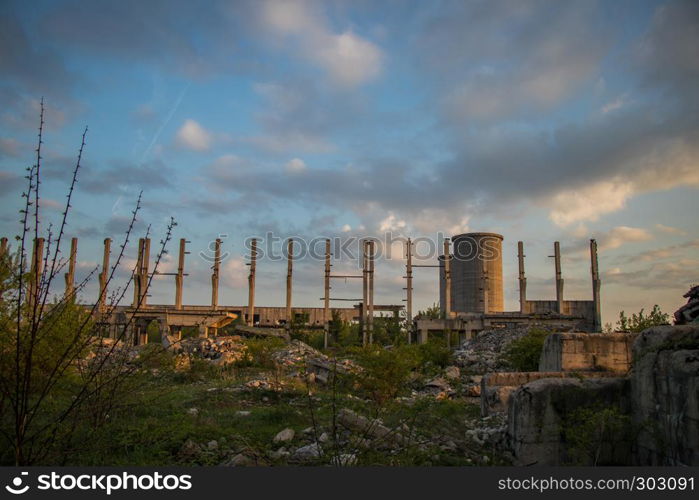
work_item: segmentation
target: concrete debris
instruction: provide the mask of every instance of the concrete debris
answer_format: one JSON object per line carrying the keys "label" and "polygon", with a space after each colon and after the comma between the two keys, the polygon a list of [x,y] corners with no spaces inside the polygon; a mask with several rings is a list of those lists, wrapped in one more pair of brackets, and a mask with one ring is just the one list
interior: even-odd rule
{"label": "concrete debris", "polygon": [[465,371],[474,374],[482,374],[497,371],[503,371],[508,368],[501,361],[501,354],[508,345],[513,341],[526,335],[529,329],[525,327],[521,328],[502,328],[490,330],[484,330],[475,338],[464,342],[459,349],[454,352],[456,364]]}
{"label": "concrete debris", "polygon": [[317,443],[311,443],[311,444],[301,447],[295,450],[291,457],[293,461],[294,460],[303,461],[307,461],[317,459],[321,457],[322,451],[321,446]]}

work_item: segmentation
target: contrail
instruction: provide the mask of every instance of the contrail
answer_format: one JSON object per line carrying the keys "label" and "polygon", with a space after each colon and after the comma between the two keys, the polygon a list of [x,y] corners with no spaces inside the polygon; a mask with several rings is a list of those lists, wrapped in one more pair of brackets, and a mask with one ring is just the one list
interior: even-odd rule
{"label": "contrail", "polygon": [[176,101],[167,116],[154,135],[151,142],[144,152],[141,158],[140,162],[143,162],[150,152],[152,148],[157,141],[164,128],[166,127],[176,111],[179,107],[183,99],[191,84],[191,82],[189,82],[180,93]]}

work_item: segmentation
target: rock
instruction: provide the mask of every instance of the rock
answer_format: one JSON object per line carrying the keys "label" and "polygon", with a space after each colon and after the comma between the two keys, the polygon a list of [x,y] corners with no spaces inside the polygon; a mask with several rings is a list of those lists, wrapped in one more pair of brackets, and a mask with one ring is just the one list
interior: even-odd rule
{"label": "rock", "polygon": [[212,440],[207,443],[207,449],[211,451],[213,451],[218,450],[219,446],[218,442],[216,440]]}
{"label": "rock", "polygon": [[449,366],[445,368],[444,373],[445,377],[449,380],[456,380],[460,378],[460,371],[459,367],[455,366]]}
{"label": "rock", "polygon": [[197,443],[190,439],[188,439],[182,446],[178,452],[178,458],[185,460],[190,460],[197,457],[201,454],[202,450],[201,446]]}
{"label": "rock", "polygon": [[402,434],[381,424],[379,420],[372,420],[362,416],[347,408],[343,408],[338,413],[337,421],[340,425],[374,440],[381,440],[383,443],[403,445],[406,441]]}
{"label": "rock", "polygon": [[325,432],[324,432],[319,436],[318,441],[321,443],[325,443],[329,441],[329,435]]}
{"label": "rock", "polygon": [[251,415],[251,411],[243,410],[239,410],[235,412],[235,416],[246,417]]}
{"label": "rock", "polygon": [[331,461],[332,465],[339,466],[353,466],[357,463],[357,459],[356,455],[352,454],[340,454],[340,455],[333,457]]}
{"label": "rock", "polygon": [[269,456],[273,460],[277,461],[286,459],[290,456],[290,452],[283,447],[275,451],[270,452]]}
{"label": "rock", "polygon": [[235,467],[241,467],[256,466],[257,464],[255,460],[240,452],[227,462],[221,465]]}
{"label": "rock", "polygon": [[306,446],[301,447],[295,450],[291,458],[294,460],[303,461],[307,461],[317,459],[321,456],[321,449],[318,443],[313,443]]}
{"label": "rock", "polygon": [[194,416],[197,416],[199,413],[199,409],[194,407],[187,409],[187,414]]}
{"label": "rock", "polygon": [[190,356],[186,354],[177,354],[174,359],[174,368],[176,372],[184,372],[189,371],[191,367],[191,363]]}
{"label": "rock", "polygon": [[313,427],[308,427],[302,430],[303,435],[304,434],[308,435],[313,433]]}
{"label": "rock", "polygon": [[441,391],[447,391],[451,389],[447,381],[440,377],[438,377],[428,381],[425,385],[429,388],[435,388]]}
{"label": "rock", "polygon": [[288,442],[293,440],[295,436],[295,431],[290,428],[286,428],[281,431],[273,438],[273,442],[277,443]]}

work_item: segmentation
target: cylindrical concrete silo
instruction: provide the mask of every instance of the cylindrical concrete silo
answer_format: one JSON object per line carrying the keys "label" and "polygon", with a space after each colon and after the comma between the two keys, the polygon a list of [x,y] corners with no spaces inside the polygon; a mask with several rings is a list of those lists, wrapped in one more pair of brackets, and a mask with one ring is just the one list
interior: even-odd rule
{"label": "cylindrical concrete silo", "polygon": [[495,233],[482,233],[466,233],[454,236],[452,240],[453,257],[451,266],[452,284],[452,307],[455,312],[499,312],[504,310],[502,251],[503,236]]}

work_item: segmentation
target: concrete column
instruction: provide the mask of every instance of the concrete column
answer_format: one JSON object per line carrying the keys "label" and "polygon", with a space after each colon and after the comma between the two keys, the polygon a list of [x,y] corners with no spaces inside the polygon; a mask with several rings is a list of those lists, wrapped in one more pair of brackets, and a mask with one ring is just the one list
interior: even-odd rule
{"label": "concrete column", "polygon": [[65,286],[64,295],[65,299],[74,302],[75,298],[74,296],[75,286],[75,269],[77,253],[77,248],[78,238],[73,237],[71,240],[71,247],[68,265],[68,272],[64,274],[65,282]]}
{"label": "concrete column", "polygon": [[409,345],[412,341],[413,317],[412,312],[412,293],[413,289],[412,282],[413,279],[412,274],[412,242],[409,237],[406,246],[406,302],[407,336]]}
{"label": "concrete column", "polygon": [[375,258],[375,241],[369,241],[368,247],[369,251],[368,262],[369,266],[368,285],[369,289],[368,294],[368,325],[369,343],[373,345],[373,335],[374,313],[374,280]]}
{"label": "concrete column", "polygon": [[557,311],[559,314],[563,314],[563,290],[564,280],[562,279],[561,264],[560,244],[557,240],[554,244],[554,255],[555,269],[556,289]]}
{"label": "concrete column", "polygon": [[362,342],[363,346],[366,346],[368,342],[368,271],[368,241],[362,241],[362,284],[363,288],[361,321],[362,333]]}
{"label": "concrete column", "polygon": [[7,253],[8,247],[8,240],[6,237],[2,237],[1,239],[0,237],[0,259],[4,257]]}
{"label": "concrete column", "polygon": [[45,242],[44,238],[36,238],[33,245],[32,254],[29,283],[29,294],[28,299],[31,309],[38,303],[40,293],[42,273],[43,273],[44,243]]}
{"label": "concrete column", "polygon": [[179,253],[178,268],[177,273],[175,279],[176,288],[175,301],[175,307],[178,311],[182,309],[183,284],[184,272],[185,259],[186,251],[186,239],[182,238],[181,237],[179,247]]}
{"label": "concrete column", "polygon": [[443,246],[443,253],[444,257],[443,261],[445,282],[445,288],[444,299],[445,303],[443,308],[445,312],[445,318],[448,319],[451,317],[451,292],[452,288],[451,283],[451,265],[450,242],[449,238],[445,238]]}
{"label": "concrete column", "polygon": [[219,277],[221,254],[221,239],[217,238],[215,242],[215,251],[213,267],[213,272],[211,278],[212,288],[211,303],[211,307],[214,311],[218,309],[218,299]]}
{"label": "concrete column", "polygon": [[419,332],[419,342],[420,344],[424,344],[428,342],[428,330],[426,329],[420,329]]}
{"label": "concrete column", "polygon": [[526,286],[527,282],[525,272],[524,260],[525,254],[524,256],[523,242],[519,240],[518,245],[518,252],[519,274],[519,291],[520,313],[524,314],[528,312],[526,305]]}
{"label": "concrete column", "polygon": [[134,296],[132,305],[135,309],[139,304],[139,300],[141,295],[140,289],[142,284],[141,275],[143,256],[144,242],[144,238],[140,238],[138,242],[138,248],[137,261],[133,280],[134,292]]}
{"label": "concrete column", "polygon": [[601,321],[600,295],[601,283],[599,276],[597,244],[595,239],[590,239],[591,270],[593,294],[594,316],[594,322],[593,329],[596,331],[601,331],[602,326]]}
{"label": "concrete column", "polygon": [[324,283],[324,305],[323,310],[324,332],[324,347],[328,348],[329,326],[330,317],[329,314],[330,288],[330,275],[331,265],[330,261],[331,255],[331,240],[326,238],[325,251]]}
{"label": "concrete column", "polygon": [[257,248],[257,238],[252,238],[251,245],[250,264],[249,262],[250,270],[248,279],[249,285],[249,289],[248,306],[247,310],[248,318],[247,322],[248,326],[254,326],[255,295],[255,280],[256,270]]}
{"label": "concrete column", "polygon": [[140,293],[142,297],[141,302],[141,307],[147,307],[147,300],[149,277],[150,243],[151,242],[150,238],[145,238],[144,243],[141,278],[142,282]]}
{"label": "concrete column", "polygon": [[99,296],[98,311],[101,313],[105,312],[106,299],[107,295],[107,282],[109,274],[109,267],[111,238],[105,238],[104,243],[102,270],[99,276],[99,281],[100,289]]}
{"label": "concrete column", "polygon": [[287,245],[287,269],[286,292],[286,317],[287,327],[290,327],[293,320],[292,315],[292,284],[293,262],[293,239],[289,237]]}

